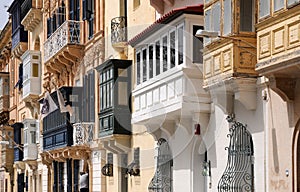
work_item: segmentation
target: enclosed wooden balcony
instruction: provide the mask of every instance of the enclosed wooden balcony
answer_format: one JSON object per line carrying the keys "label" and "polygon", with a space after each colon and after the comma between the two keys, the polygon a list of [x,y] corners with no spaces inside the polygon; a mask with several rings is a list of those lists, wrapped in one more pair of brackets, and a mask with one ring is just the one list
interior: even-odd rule
{"label": "enclosed wooden balcony", "polygon": [[131,121],[130,123],[131,115],[130,107],[131,105],[131,99],[130,95],[131,91],[131,67],[132,61],[128,60],[122,60],[112,59],[107,61],[100,65],[97,69],[100,75],[100,84],[99,88],[100,94],[100,110],[98,115],[100,128],[99,136],[102,137],[117,135],[131,135]]}
{"label": "enclosed wooden balcony", "polygon": [[127,17],[123,16],[121,16],[119,17],[113,18],[111,21],[111,43],[114,49],[120,52],[127,46]]}
{"label": "enclosed wooden balcony", "polygon": [[9,7],[8,11],[11,15],[12,21],[12,49],[13,55],[19,59],[28,48],[28,35],[27,31],[24,31],[24,27],[21,23],[25,15],[26,11],[27,8],[23,10],[22,9],[22,5],[24,1],[25,0],[14,0],[10,7]]}
{"label": "enclosed wooden balcony", "polygon": [[33,31],[38,25],[42,20],[42,13],[40,8],[39,1],[35,0],[26,0],[21,4],[22,15],[24,15],[24,17],[21,23],[26,31]]}
{"label": "enclosed wooden balcony", "polygon": [[257,76],[257,72],[255,71],[256,57],[256,48],[255,50],[256,42],[256,38],[250,37],[246,37],[236,36],[234,37],[227,37],[216,39],[212,43],[205,47],[204,52],[203,61],[204,86],[205,88],[216,85],[232,78],[239,77],[253,77]]}
{"label": "enclosed wooden balcony", "polygon": [[38,139],[39,133],[38,135],[39,131],[39,123],[37,120],[33,119],[26,119],[23,121],[24,127],[23,137],[24,145],[24,149],[23,147],[24,153],[24,157],[23,161],[25,161],[36,160],[38,155],[38,150],[37,145],[39,138]]}
{"label": "enclosed wooden balcony", "polygon": [[[258,61],[256,65],[256,71],[262,75],[279,77],[282,78],[294,78],[299,77],[300,73],[299,67],[300,65],[299,59],[300,47],[300,24],[299,17],[300,11],[299,6],[296,7],[299,7],[292,10],[286,10],[282,12],[275,18],[271,17],[262,21],[257,24],[257,29]],[[282,21],[277,19],[279,17],[284,19]]]}
{"label": "enclosed wooden balcony", "polygon": [[57,29],[51,35],[44,43],[44,61],[48,71],[52,73],[56,73],[60,74],[63,72],[67,72],[71,73],[76,71],[76,66],[79,62],[83,55],[83,50],[84,46],[83,46],[81,37],[82,29],[82,23],[78,21],[67,20]]}
{"label": "enclosed wooden balcony", "polygon": [[1,146],[1,167],[5,167],[7,170],[9,172],[13,170],[14,154],[14,147],[12,141],[13,137],[13,132],[14,132],[12,127],[10,126],[3,126],[3,128],[1,132],[2,136],[2,140],[4,139],[9,143],[2,145]]}
{"label": "enclosed wooden balcony", "polygon": [[[76,117],[81,119],[81,101],[82,103],[81,92],[82,91],[81,87],[61,87],[60,90],[67,104],[71,105],[74,111],[77,115],[70,116],[69,112],[62,112],[58,109],[52,112],[46,116],[43,120],[43,150],[50,150],[59,149],[64,147],[73,145],[73,128],[72,123],[80,121],[79,119],[75,119]],[[56,91],[50,94],[57,106],[59,106],[57,98],[57,93]]]}
{"label": "enclosed wooden balcony", "polygon": [[27,50],[24,54],[23,54],[21,58],[23,62],[23,86],[22,99],[25,101],[36,101],[38,98],[41,92],[41,55],[40,51]]}
{"label": "enclosed wooden balcony", "polygon": [[9,73],[7,72],[0,72],[0,114],[6,112],[8,112],[9,108],[9,77]]}

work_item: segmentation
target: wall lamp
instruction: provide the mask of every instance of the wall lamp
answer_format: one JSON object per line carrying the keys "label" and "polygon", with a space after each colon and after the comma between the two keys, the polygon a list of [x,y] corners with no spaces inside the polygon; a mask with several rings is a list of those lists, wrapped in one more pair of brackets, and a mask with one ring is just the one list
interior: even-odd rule
{"label": "wall lamp", "polygon": [[[234,40],[242,42],[247,45],[251,47],[252,48],[256,49],[257,47],[254,45],[242,39],[234,37],[228,36],[222,36],[218,34],[220,33],[213,31],[207,31],[201,29],[197,30],[197,31],[195,35],[196,37],[215,38],[220,38]],[[246,50],[250,53],[254,55],[256,55],[256,53],[252,52],[248,50]]]}

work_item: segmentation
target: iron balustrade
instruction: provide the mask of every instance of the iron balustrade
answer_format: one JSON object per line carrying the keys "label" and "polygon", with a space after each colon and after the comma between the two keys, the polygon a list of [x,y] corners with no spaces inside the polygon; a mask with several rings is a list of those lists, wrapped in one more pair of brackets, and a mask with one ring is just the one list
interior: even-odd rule
{"label": "iron balustrade", "polygon": [[120,16],[122,17],[117,17],[112,19],[111,22],[111,41],[112,45],[119,43],[126,42],[127,42],[127,18],[124,16]]}
{"label": "iron balustrade", "polygon": [[73,137],[74,145],[86,145],[93,141],[94,125],[94,123],[90,123],[85,122],[81,123],[77,123],[73,124],[73,129],[74,127]]}
{"label": "iron balustrade", "polygon": [[44,61],[46,62],[52,57],[65,47],[66,45],[70,44],[77,45],[81,44],[80,34],[81,22],[79,21],[67,20],[69,21],[65,21],[58,29],[57,27],[56,31],[45,41],[44,46]]}

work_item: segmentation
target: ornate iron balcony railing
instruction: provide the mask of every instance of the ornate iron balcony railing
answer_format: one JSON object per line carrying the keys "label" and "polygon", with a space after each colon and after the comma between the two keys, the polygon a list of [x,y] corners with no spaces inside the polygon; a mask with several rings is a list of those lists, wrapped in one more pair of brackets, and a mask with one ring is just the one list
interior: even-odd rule
{"label": "ornate iron balcony railing", "polygon": [[44,59],[46,63],[50,58],[56,54],[63,48],[67,45],[70,44],[77,45],[81,44],[80,38],[80,34],[81,22],[77,21],[69,20],[63,23],[44,43]]}
{"label": "ornate iron balcony railing", "polygon": [[81,123],[75,123],[73,126],[74,130],[73,133],[73,137],[74,145],[86,145],[93,141],[94,129],[94,123],[88,123],[85,122]]}
{"label": "ornate iron balcony railing", "polygon": [[112,19],[111,22],[111,41],[112,45],[119,44],[117,43],[127,42],[127,18],[123,16],[119,17],[117,17]]}

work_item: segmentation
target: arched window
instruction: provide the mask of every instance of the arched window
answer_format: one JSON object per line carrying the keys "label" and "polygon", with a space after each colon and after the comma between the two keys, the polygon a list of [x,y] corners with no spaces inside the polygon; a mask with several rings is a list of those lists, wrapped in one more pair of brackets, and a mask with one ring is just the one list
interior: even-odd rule
{"label": "arched window", "polygon": [[171,192],[173,191],[172,186],[172,175],[173,165],[172,154],[169,146],[166,140],[162,138],[160,140],[159,138],[157,145],[158,145],[157,150],[156,165],[156,169],[155,174],[150,183],[148,187],[149,192]]}

